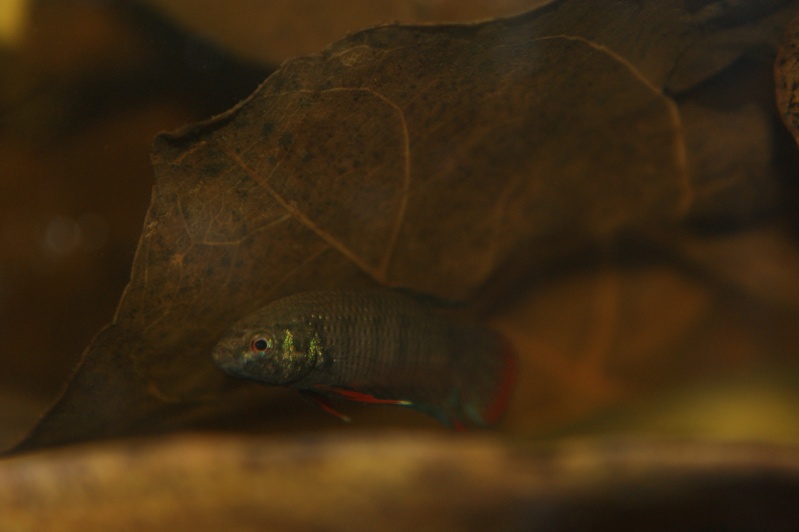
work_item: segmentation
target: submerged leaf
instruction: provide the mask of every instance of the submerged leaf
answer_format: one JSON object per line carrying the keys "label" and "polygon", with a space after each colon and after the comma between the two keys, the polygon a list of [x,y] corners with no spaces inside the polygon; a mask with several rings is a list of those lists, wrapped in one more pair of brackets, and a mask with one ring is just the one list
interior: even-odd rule
{"label": "submerged leaf", "polygon": [[[694,11],[677,1],[622,2],[561,0],[522,16],[472,25],[415,27],[389,26],[356,33],[317,54],[288,61],[245,102],[222,116],[157,139],[154,156],[157,182],[128,285],[112,324],[97,336],[64,395],[23,444],[23,448],[170,428],[196,418],[219,417],[246,404],[259,405],[269,394],[236,386],[211,364],[210,352],[217,339],[234,321],[275,298],[302,290],[377,284],[407,287],[446,298],[467,299],[518,257],[535,257],[525,268],[555,260],[562,251],[617,235],[674,227],[695,208],[693,182],[704,179],[702,192],[711,195],[718,174],[695,175],[689,158],[717,145],[687,145],[680,106],[663,88],[680,76],[680,57],[698,53],[692,44],[715,33],[734,32],[738,26],[783,20],[765,5],[742,21],[715,2]],[[718,60],[703,69],[691,63],[691,82],[681,81],[684,92],[718,73]],[[525,343],[521,356],[531,359],[537,354]],[[752,44],[744,39],[739,54]]]}
{"label": "submerged leaf", "polygon": [[799,16],[792,20],[786,31],[775,65],[776,89],[776,96],[778,109],[785,124],[799,144],[799,103],[796,98],[799,91]]}

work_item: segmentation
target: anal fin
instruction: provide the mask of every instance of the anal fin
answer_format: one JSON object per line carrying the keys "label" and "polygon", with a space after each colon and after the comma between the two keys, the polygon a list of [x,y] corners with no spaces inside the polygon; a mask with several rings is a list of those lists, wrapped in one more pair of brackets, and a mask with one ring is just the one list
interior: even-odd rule
{"label": "anal fin", "polygon": [[412,406],[412,402],[406,400],[384,399],[378,398],[370,394],[349,389],[329,386],[317,386],[316,389],[325,392],[332,393],[344,398],[354,401],[373,404],[386,404],[406,406]]}
{"label": "anal fin", "polygon": [[334,408],[330,402],[329,398],[320,393],[309,390],[300,390],[301,395],[305,398],[317,404],[320,408],[347,423],[351,422],[351,418],[341,413]]}

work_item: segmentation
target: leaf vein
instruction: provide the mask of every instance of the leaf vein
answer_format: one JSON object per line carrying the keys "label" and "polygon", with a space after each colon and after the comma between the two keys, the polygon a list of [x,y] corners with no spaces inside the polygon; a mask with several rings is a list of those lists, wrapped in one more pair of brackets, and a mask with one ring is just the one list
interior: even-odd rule
{"label": "leaf vein", "polygon": [[379,272],[334,236],[322,228],[295,205],[285,199],[268,181],[268,177],[275,173],[280,166],[280,162],[277,163],[266,178],[247,165],[237,154],[226,148],[225,153],[244,171],[260,184],[275,201],[287,212],[299,222],[340,253],[367,274],[379,282],[383,280]]}

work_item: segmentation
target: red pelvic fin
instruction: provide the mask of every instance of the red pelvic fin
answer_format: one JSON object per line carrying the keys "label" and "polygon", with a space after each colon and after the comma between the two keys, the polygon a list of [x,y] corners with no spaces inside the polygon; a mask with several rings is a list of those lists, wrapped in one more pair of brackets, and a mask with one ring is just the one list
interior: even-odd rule
{"label": "red pelvic fin", "polygon": [[484,412],[484,421],[488,424],[493,424],[497,422],[507,408],[516,379],[517,369],[517,360],[515,352],[507,339],[503,338],[503,347],[501,355],[504,360],[504,365],[498,385],[496,394],[491,402]]}
{"label": "red pelvic fin", "polygon": [[327,397],[318,393],[308,390],[301,390],[300,392],[302,396],[317,404],[320,407],[327,412],[337,417],[344,422],[349,423],[352,419],[334,409]]}
{"label": "red pelvic fin", "polygon": [[344,388],[325,386],[317,386],[316,389],[327,392],[333,393],[349,400],[374,404],[387,404],[409,406],[413,404],[409,401],[404,400],[384,399],[378,398],[366,393],[356,391]]}

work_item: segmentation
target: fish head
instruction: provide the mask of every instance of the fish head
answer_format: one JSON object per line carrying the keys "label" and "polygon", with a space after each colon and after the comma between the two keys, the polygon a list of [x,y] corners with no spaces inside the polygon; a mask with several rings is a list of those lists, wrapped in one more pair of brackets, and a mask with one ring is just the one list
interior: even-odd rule
{"label": "fish head", "polygon": [[305,334],[287,327],[269,327],[251,328],[233,329],[219,341],[213,353],[214,362],[223,370],[229,374],[271,385],[289,385],[301,379],[314,368],[319,354],[318,343],[313,338],[308,342],[301,341]]}

